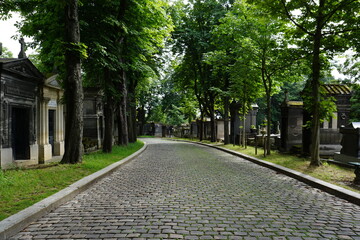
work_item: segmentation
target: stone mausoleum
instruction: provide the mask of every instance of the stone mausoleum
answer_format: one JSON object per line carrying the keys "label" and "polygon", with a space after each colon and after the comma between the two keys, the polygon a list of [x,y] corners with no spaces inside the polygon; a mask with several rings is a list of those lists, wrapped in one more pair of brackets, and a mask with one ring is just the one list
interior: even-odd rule
{"label": "stone mausoleum", "polygon": [[4,168],[9,165],[24,165],[37,164],[39,156],[37,116],[38,112],[39,98],[39,94],[41,86],[45,78],[32,63],[26,58],[24,59],[0,59],[0,70],[1,86],[0,93],[1,107],[0,111],[1,131],[1,167]]}
{"label": "stone mausoleum", "polygon": [[62,156],[64,153],[64,124],[64,106],[61,102],[63,95],[63,91],[57,80],[58,74],[46,79],[40,90],[38,124],[39,133],[38,137],[39,145],[39,163],[45,163],[51,159],[56,156]]}
{"label": "stone mausoleum", "polygon": [[[321,126],[320,133],[320,155],[325,156],[323,157],[333,156],[335,152],[340,151],[341,147],[340,143],[341,139],[340,128],[349,124],[351,90],[348,86],[340,84],[323,84],[322,89],[326,95],[334,98],[337,109],[337,111],[333,113],[333,117],[328,121],[324,120]],[[281,113],[282,117],[281,122],[281,144],[280,149],[283,151],[290,151],[300,147],[304,144],[304,140],[308,138],[304,129],[305,121],[302,101],[290,101],[286,98],[281,107]]]}
{"label": "stone mausoleum", "polygon": [[0,94],[0,130],[1,134],[0,151],[0,165],[2,169],[32,165],[49,161],[55,156],[62,156],[64,152],[64,110],[60,100],[63,94],[60,86],[56,80],[56,76],[45,79],[44,75],[33,65],[29,59],[25,58],[0,59],[0,77],[1,81]]}

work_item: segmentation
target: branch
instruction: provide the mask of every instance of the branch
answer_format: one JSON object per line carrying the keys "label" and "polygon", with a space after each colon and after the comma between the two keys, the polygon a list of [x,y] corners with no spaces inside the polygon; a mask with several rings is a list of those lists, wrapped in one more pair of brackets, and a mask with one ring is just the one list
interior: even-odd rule
{"label": "branch", "polygon": [[313,52],[309,52],[311,53],[308,53],[303,56],[296,58],[293,59],[286,64],[273,68],[273,69],[268,75],[271,77],[277,73],[278,71],[287,69],[288,68],[289,68],[298,61],[302,59],[306,59],[309,56],[313,54]]}
{"label": "branch", "polygon": [[345,0],[341,2],[330,12],[330,13],[325,16],[324,21],[321,26],[322,29],[325,25],[338,10],[345,6],[354,2],[359,1],[357,0]]}
{"label": "branch", "polygon": [[314,36],[316,35],[310,32],[304,27],[296,22],[292,17],[289,11],[286,6],[286,2],[285,1],[287,0],[281,0],[281,2],[285,10],[285,12],[287,16],[293,24],[299,28],[306,33],[312,36]]}
{"label": "branch", "polygon": [[336,35],[343,33],[355,31],[360,31],[360,27],[356,27],[358,28],[345,29],[340,31],[329,31],[322,34],[323,36]]}

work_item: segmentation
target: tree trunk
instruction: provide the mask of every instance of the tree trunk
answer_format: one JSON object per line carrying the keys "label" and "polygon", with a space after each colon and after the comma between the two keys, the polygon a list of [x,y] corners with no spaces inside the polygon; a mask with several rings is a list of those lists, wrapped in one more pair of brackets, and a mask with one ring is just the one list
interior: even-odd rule
{"label": "tree trunk", "polygon": [[139,130],[138,134],[140,135],[144,135],[144,130],[143,130],[146,119],[145,115],[146,111],[145,112],[145,107],[143,104],[138,110],[137,114],[137,118],[139,122],[138,121],[139,126]]}
{"label": "tree trunk", "polygon": [[137,129],[136,114],[136,110],[135,103],[130,99],[129,98],[128,109],[128,128],[129,142],[132,143],[136,142],[137,140]]}
{"label": "tree trunk", "polygon": [[204,136],[204,114],[202,110],[201,111],[200,123],[199,130],[199,134],[200,132],[199,136],[199,140],[202,141]]}
{"label": "tree trunk", "polygon": [[112,152],[113,140],[113,107],[114,109],[113,98],[112,100],[111,96],[106,96],[106,98],[104,104],[104,125],[105,123],[104,130],[103,150],[104,153],[108,153]]}
{"label": "tree trunk", "polygon": [[215,116],[214,109],[211,109],[210,114],[210,129],[211,133],[210,140],[212,142],[216,142],[216,125]]}
{"label": "tree trunk", "polygon": [[229,97],[225,97],[224,100],[224,143],[225,145],[230,143],[229,128]]}
{"label": "tree trunk", "polygon": [[243,109],[243,120],[242,135],[242,146],[245,147],[246,147],[246,127],[245,129],[246,125],[246,112],[245,114],[246,110],[245,104],[244,102]]}
{"label": "tree trunk", "polygon": [[82,161],[83,147],[82,141],[83,131],[83,92],[81,76],[81,60],[79,52],[72,47],[80,42],[80,31],[78,17],[78,0],[67,0],[65,10],[65,30],[66,28],[65,40],[68,44],[65,53],[65,62],[66,68],[65,87],[66,113],[65,142],[65,153],[60,163],[76,163]]}
{"label": "tree trunk", "polygon": [[272,117],[271,104],[271,97],[270,93],[265,94],[267,95],[267,136],[266,143],[263,144],[266,144],[266,154],[269,155],[271,154],[271,143],[270,139],[271,135],[271,121]]}
{"label": "tree trunk", "polygon": [[[122,68],[121,70],[117,72],[119,78],[119,82],[115,83],[117,88],[120,96],[117,100],[118,105],[119,109],[118,116],[118,145],[128,145],[129,139],[128,133],[127,110],[127,81],[125,69]],[[119,47],[119,55],[118,60],[120,65],[125,64],[123,56],[127,53],[125,52],[126,38],[126,34],[121,26],[117,30],[120,34],[116,42]],[[124,21],[125,15],[128,5],[128,0],[120,0],[120,6],[117,18],[120,22]]]}
{"label": "tree trunk", "polygon": [[119,129],[118,144],[120,145],[124,145],[124,146],[128,145],[129,141],[128,131],[127,114],[127,95],[126,76],[125,71],[122,71],[121,78],[120,87],[119,91],[120,89],[121,96],[119,104],[119,112],[118,131]]}
{"label": "tree trunk", "polygon": [[133,79],[130,79],[130,81],[128,89],[128,101],[127,99],[128,105],[127,104],[128,114],[128,126],[129,142],[133,143],[137,141],[137,131],[136,112],[136,107],[135,90],[136,86],[134,86]]}
{"label": "tree trunk", "polygon": [[320,110],[320,72],[321,66],[320,57],[321,37],[322,39],[320,24],[322,23],[321,18],[321,12],[320,14],[320,18],[318,21],[318,25],[314,39],[314,46],[312,68],[312,77],[311,82],[312,94],[313,100],[311,104],[313,104],[313,111],[312,116],[313,116],[311,124],[311,144],[310,149],[311,157],[311,161],[310,165],[315,166],[321,166],[319,151],[320,143],[320,120],[319,116]]}

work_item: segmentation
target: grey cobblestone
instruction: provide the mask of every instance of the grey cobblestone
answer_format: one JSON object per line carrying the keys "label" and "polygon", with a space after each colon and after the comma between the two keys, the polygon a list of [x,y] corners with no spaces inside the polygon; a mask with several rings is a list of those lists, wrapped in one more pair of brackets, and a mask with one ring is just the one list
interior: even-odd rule
{"label": "grey cobblestone", "polygon": [[360,239],[360,207],[308,186],[296,180],[228,154],[209,148],[189,144],[150,139],[148,149],[142,154],[70,201],[32,224],[11,239],[148,239],[265,239],[279,240]]}

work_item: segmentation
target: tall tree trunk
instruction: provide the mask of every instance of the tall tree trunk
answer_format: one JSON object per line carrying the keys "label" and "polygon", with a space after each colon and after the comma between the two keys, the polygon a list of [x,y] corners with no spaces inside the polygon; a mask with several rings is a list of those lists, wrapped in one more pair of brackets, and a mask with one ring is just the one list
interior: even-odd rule
{"label": "tall tree trunk", "polygon": [[230,143],[229,128],[229,101],[230,101],[228,96],[227,95],[224,99],[224,144],[228,144]]}
{"label": "tall tree trunk", "polygon": [[[230,102],[229,104],[230,99],[229,96],[225,96],[224,99],[224,144],[228,144],[230,143],[229,128],[229,108]],[[224,90],[225,92],[228,91],[229,87],[229,80],[228,76],[225,76],[224,86]]]}
{"label": "tall tree trunk", "polygon": [[138,121],[139,126],[139,130],[138,134],[140,135],[144,135],[144,126],[146,119],[145,114],[146,110],[145,112],[145,106],[143,105],[138,109],[137,114],[137,118],[139,122]]}
{"label": "tall tree trunk", "polygon": [[245,129],[246,125],[246,102],[244,102],[243,105],[243,110],[242,112],[243,116],[243,120],[242,135],[242,143],[243,147],[246,147],[246,127]]}
{"label": "tall tree trunk", "polygon": [[[266,143],[263,144],[266,144],[266,154],[269,155],[271,154],[271,138],[270,140],[271,134],[271,121],[272,117],[271,104],[271,96],[270,92],[266,94],[267,100],[267,134]],[[271,89],[270,87],[269,89]]]}
{"label": "tall tree trunk", "polygon": [[119,112],[118,131],[119,129],[118,144],[121,145],[128,145],[129,141],[128,133],[127,112],[127,95],[126,76],[125,71],[122,71],[122,75],[120,85],[120,93],[122,94],[120,99],[119,106]]}
{"label": "tall tree trunk", "polygon": [[80,54],[77,50],[73,48],[73,44],[77,45],[80,41],[80,31],[78,17],[78,0],[67,0],[65,8],[65,30],[66,28],[65,40],[68,44],[66,49],[65,56],[66,73],[65,82],[66,116],[65,143],[65,153],[60,163],[76,163],[82,161],[83,147],[82,141],[83,131],[83,92],[81,76],[81,61]]}
{"label": "tall tree trunk", "polygon": [[128,113],[128,128],[129,142],[132,143],[136,142],[137,140],[137,129],[136,114],[136,110],[135,103],[131,100],[133,99],[128,99],[128,107],[127,105]]}
{"label": "tall tree trunk", "polygon": [[[320,16],[318,20],[318,24],[316,32],[314,38],[314,46],[312,68],[312,77],[311,82],[312,94],[313,100],[311,104],[313,104],[313,108],[311,127],[311,144],[310,149],[311,157],[311,161],[310,165],[315,166],[321,166],[319,151],[320,143],[320,119],[319,115],[320,111],[320,69],[321,69],[320,54],[321,41],[322,37],[321,33],[322,15],[320,10]],[[323,1],[320,1],[320,8],[322,7]]]}
{"label": "tall tree trunk", "polygon": [[106,98],[104,104],[104,125],[105,123],[104,130],[103,150],[103,152],[108,153],[112,152],[113,140],[113,117],[114,107],[113,98],[112,100],[111,96],[106,96]]}
{"label": "tall tree trunk", "polygon": [[128,103],[127,107],[128,111],[128,128],[129,142],[134,143],[132,142],[136,142],[137,138],[137,131],[136,112],[136,104],[135,93],[136,83],[133,82],[135,81],[131,78],[128,85],[128,97],[127,101]]}
{"label": "tall tree trunk", "polygon": [[[127,110],[127,81],[125,69],[122,68],[118,73],[120,82],[119,81],[116,85],[120,95],[120,97],[118,100],[119,113],[118,114],[118,145],[128,145],[129,140],[128,137],[128,133]],[[119,55],[118,60],[120,65],[124,65],[125,61],[123,56],[125,56],[126,34],[122,26],[118,29],[120,34],[118,40],[117,38],[117,43],[119,47]],[[120,22],[124,21],[125,15],[128,5],[128,0],[120,0],[120,6],[117,18]]]}
{"label": "tall tree trunk", "polygon": [[200,119],[199,134],[200,132],[199,136],[199,140],[202,141],[204,137],[204,114],[203,110],[200,109],[201,114]]}
{"label": "tall tree trunk", "polygon": [[210,112],[210,129],[211,133],[210,140],[212,142],[216,142],[216,129],[215,112],[213,108],[212,108]]}

